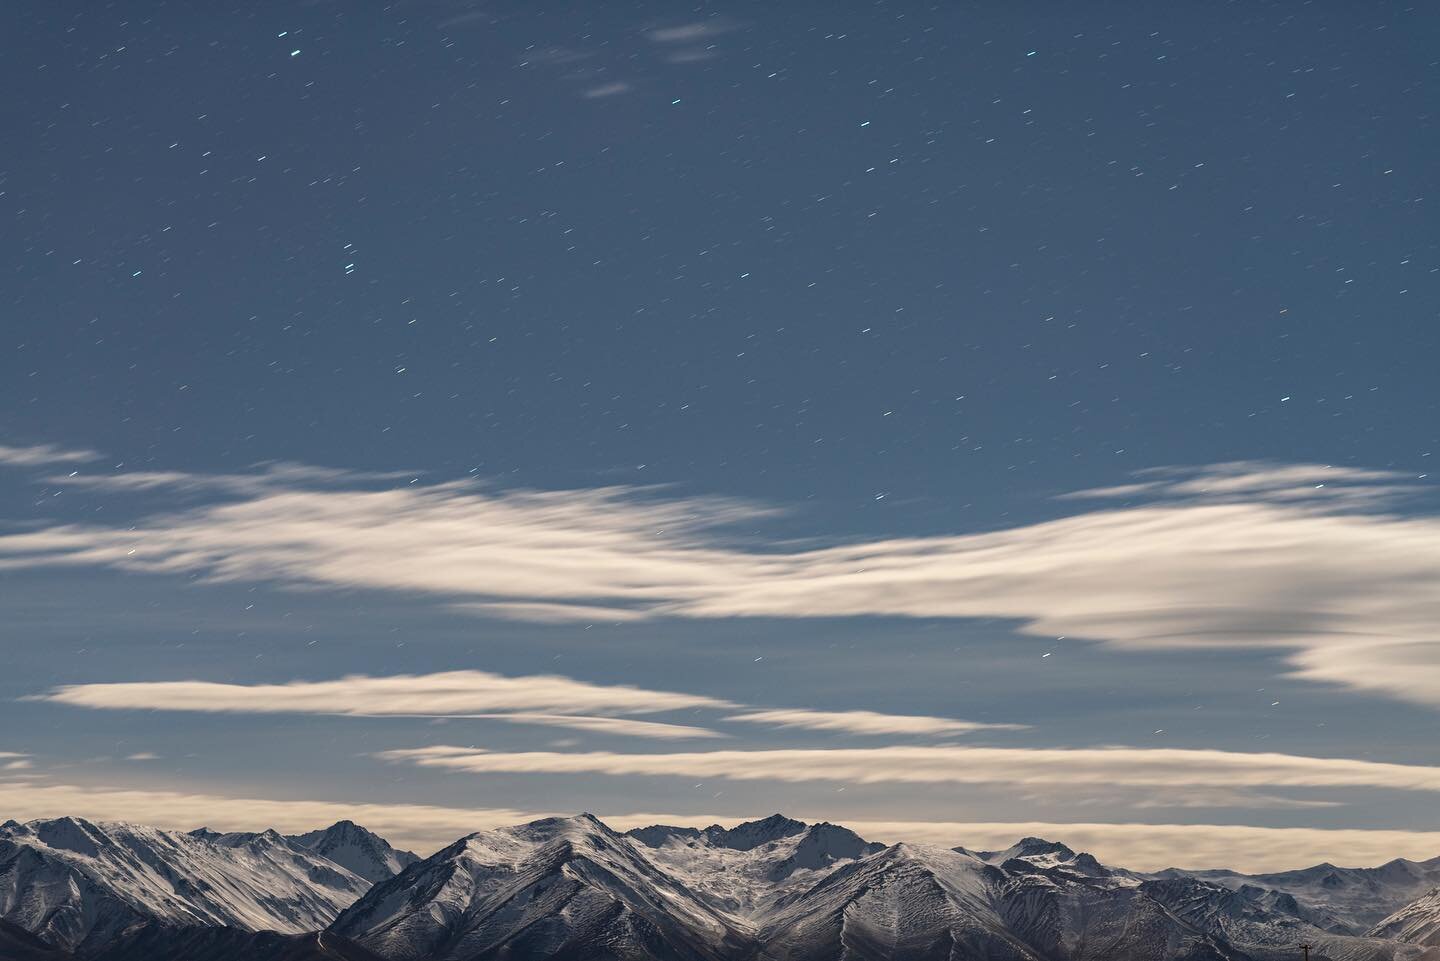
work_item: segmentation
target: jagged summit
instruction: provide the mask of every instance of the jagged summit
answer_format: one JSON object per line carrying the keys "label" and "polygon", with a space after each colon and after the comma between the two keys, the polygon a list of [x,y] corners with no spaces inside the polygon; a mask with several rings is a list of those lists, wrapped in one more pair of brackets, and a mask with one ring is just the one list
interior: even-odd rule
{"label": "jagged summit", "polygon": [[327,828],[289,837],[290,842],[317,853],[342,866],[373,884],[389,878],[420,859],[411,852],[394,848],[385,839],[350,820],[341,820]]}
{"label": "jagged summit", "polygon": [[78,818],[58,818],[5,827],[0,833],[0,915],[56,947],[82,953],[111,942],[125,931],[146,923],[232,927],[248,931],[269,930],[298,934],[323,927],[370,885],[365,880],[325,858],[295,847],[272,831],[244,835],[224,844],[226,837],[214,838],[119,822],[94,823]]}
{"label": "jagged summit", "polygon": [[1060,860],[1068,860],[1075,857],[1075,852],[1063,843],[1031,836],[1022,838],[1008,848],[1000,851],[976,852],[982,859],[998,863],[1015,858],[1049,857]]}
{"label": "jagged summit", "polygon": [[703,829],[665,825],[654,825],[625,832],[650,847],[658,847],[670,838],[693,839],[705,838],[710,845],[740,851],[746,851],[781,838],[795,836],[807,830],[810,825],[777,813],[765,818],[741,823],[729,829],[715,823]]}
{"label": "jagged summit", "polygon": [[1312,943],[1320,956],[1356,961],[1417,961],[1440,946],[1440,862],[1393,861],[1374,869],[1347,869],[1327,865],[1271,875],[1170,871],[1147,875],[1108,867],[1058,841],[1029,837],[992,852],[905,842],[887,846],[831,822],[805,823],[780,814],[727,827],[651,826],[620,834],[591,814],[581,814],[474,832],[421,860],[348,819],[293,837],[270,830],[224,833],[203,827],[183,834],[134,824],[66,818],[0,824],[0,923],[23,933],[0,943],[0,957],[68,961],[545,961],[804,961],[983,958],[1001,961],[1281,961],[1296,943]]}
{"label": "jagged summit", "polygon": [[760,820],[741,823],[730,829],[724,829],[717,825],[707,828],[705,832],[713,844],[742,852],[782,838],[797,835],[805,831],[809,825],[777,813]]}

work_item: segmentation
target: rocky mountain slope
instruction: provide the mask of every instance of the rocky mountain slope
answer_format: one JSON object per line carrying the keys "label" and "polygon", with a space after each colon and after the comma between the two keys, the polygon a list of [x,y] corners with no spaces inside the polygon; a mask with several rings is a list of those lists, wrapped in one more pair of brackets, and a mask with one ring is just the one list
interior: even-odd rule
{"label": "rocky mountain slope", "polygon": [[291,842],[315,852],[373,884],[392,877],[420,858],[412,852],[394,849],[384,838],[348,820],[342,820],[325,829],[288,837]]}
{"label": "rocky mountain slope", "polygon": [[152,921],[172,926],[234,927],[243,930],[300,934],[320,929],[369,888],[368,882],[334,863],[292,843],[273,831],[250,835],[187,834],[122,823],[97,824],[73,817],[17,824],[13,821],[0,825],[0,916],[60,949],[94,951],[113,943],[127,930]]}
{"label": "rocky mountain slope", "polygon": [[527,961],[556,958],[574,961],[959,961],[1289,961],[1307,943],[1316,961],[1440,961],[1440,890],[1427,882],[1440,863],[1398,861],[1373,869],[1314,868],[1253,877],[1228,871],[1139,873],[1110,867],[1059,842],[1029,837],[999,851],[870,842],[838,824],[808,824],[778,815],[729,828],[654,826],[619,834],[589,814],[473,833],[422,860],[349,821],[307,834],[176,832],[68,818],[0,825],[0,961]]}

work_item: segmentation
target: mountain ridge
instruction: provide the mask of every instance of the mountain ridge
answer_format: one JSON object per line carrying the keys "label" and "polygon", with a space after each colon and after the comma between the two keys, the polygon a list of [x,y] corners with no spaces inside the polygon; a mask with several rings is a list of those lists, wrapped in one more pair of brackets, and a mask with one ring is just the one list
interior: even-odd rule
{"label": "mountain ridge", "polygon": [[840,824],[800,822],[780,814],[727,827],[652,825],[620,833],[589,813],[470,833],[426,858],[395,848],[377,834],[346,820],[308,833],[168,831],[141,825],[66,817],[0,824],[0,961],[528,961],[559,957],[579,961],[803,961],[979,958],[988,961],[1281,961],[1303,942],[1314,945],[1316,961],[1432,961],[1440,956],[1440,858],[1419,862],[1396,859],[1374,868],[1341,868],[1328,864],[1258,876],[1228,870],[1135,872],[1105,864],[1058,841],[1029,837],[995,851],[867,840]]}

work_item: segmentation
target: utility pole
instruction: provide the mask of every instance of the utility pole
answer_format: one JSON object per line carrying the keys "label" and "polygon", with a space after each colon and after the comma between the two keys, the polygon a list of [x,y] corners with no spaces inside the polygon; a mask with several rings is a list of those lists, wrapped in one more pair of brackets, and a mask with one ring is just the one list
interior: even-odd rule
{"label": "utility pole", "polygon": [[1307,944],[1299,945],[1303,952],[1303,961],[1309,961],[1311,946]]}

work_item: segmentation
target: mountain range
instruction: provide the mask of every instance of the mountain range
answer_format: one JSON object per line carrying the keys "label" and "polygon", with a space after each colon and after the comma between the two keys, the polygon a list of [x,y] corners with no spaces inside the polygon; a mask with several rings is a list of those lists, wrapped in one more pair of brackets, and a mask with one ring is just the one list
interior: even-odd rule
{"label": "mountain range", "polygon": [[1008,961],[1276,961],[1298,957],[1305,943],[1316,961],[1440,961],[1440,861],[1395,860],[1376,868],[1316,867],[1258,876],[1220,870],[1141,873],[1106,865],[1059,842],[1027,837],[1002,851],[872,842],[837,824],[799,822],[779,815],[725,829],[657,825],[620,833],[588,814],[472,833],[423,859],[346,820],[308,834],[185,832],[68,817],[0,825],[0,961],[601,961],[863,961],[885,959]]}

